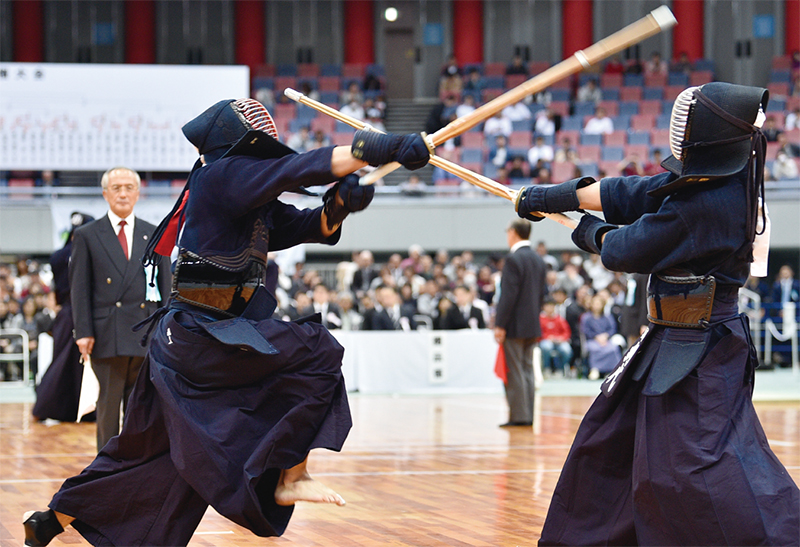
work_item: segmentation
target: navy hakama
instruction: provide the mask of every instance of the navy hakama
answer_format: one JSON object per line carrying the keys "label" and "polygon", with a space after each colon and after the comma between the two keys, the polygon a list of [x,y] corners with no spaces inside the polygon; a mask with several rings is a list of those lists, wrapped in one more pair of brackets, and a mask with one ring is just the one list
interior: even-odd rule
{"label": "navy hakama", "polygon": [[67,301],[56,316],[52,326],[53,348],[53,359],[51,364],[47,369],[36,389],[36,402],[32,411],[33,416],[40,420],[51,419],[67,422],[75,422],[77,418],[83,371],[83,366],[80,361],[80,352],[73,338],[72,305]]}
{"label": "navy hakama", "polygon": [[749,261],[740,251],[746,249],[746,170],[702,187],[694,186],[660,199],[648,193],[676,179],[670,172],[650,177],[605,178],[599,183],[605,220],[620,227],[606,233],[600,256],[609,270],[657,274],[676,267],[699,275],[714,275],[717,283],[709,325],[700,329],[652,324],[635,352],[630,351],[604,381],[603,389],[581,423],[559,479],[542,532],[539,545],[800,545],[800,492],[791,477],[770,448],[751,401],[757,358],[745,317],[738,314],[738,291],[749,274]]}
{"label": "navy hakama", "polygon": [[54,510],[76,517],[73,526],[94,545],[186,545],[210,504],[222,515],[262,536],[280,535],[286,529],[293,507],[277,506],[273,497],[281,470],[300,464],[314,447],[340,451],[351,425],[345,388],[340,369],[343,350],[325,328],[315,323],[296,324],[272,320],[246,321],[278,351],[269,356],[249,346],[225,345],[206,332],[204,316],[172,308],[155,329],[120,436],[110,440],[93,463],[78,476],[66,481],[49,506]]}

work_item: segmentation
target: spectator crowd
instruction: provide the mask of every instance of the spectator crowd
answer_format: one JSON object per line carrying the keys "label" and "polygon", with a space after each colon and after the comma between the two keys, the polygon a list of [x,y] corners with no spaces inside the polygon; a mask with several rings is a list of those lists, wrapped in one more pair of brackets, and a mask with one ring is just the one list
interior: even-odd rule
{"label": "spectator crowd", "polygon": [[[503,253],[490,254],[480,262],[470,250],[452,254],[443,249],[430,254],[417,245],[412,245],[405,256],[398,253],[391,254],[385,263],[377,263],[371,251],[354,252],[350,260],[339,263],[335,268],[312,268],[303,263],[296,263],[293,271],[281,271],[278,284],[276,318],[293,320],[319,312],[328,329],[362,330],[473,329],[492,328],[502,269]],[[598,378],[611,370],[624,350],[639,334],[646,321],[640,284],[646,283],[646,278],[607,271],[596,255],[565,251],[557,255],[549,252],[543,241],[534,246],[546,265],[546,297],[540,318],[542,329],[541,348],[545,375]],[[49,265],[22,258],[12,264],[0,264],[0,351],[6,354],[21,352],[20,337],[7,335],[7,329],[22,329],[28,333],[32,377],[36,376],[38,335],[49,330],[57,310]],[[773,282],[753,279],[747,288],[758,293],[767,306],[774,303],[776,317],[782,302],[800,302],[800,286],[791,267],[783,266]],[[0,364],[0,380],[22,379],[21,362],[5,361]]]}

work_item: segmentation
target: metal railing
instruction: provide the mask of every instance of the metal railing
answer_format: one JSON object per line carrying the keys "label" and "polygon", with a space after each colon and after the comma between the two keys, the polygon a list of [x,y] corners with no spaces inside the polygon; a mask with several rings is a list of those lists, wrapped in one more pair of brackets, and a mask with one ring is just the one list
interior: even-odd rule
{"label": "metal railing", "polygon": [[16,363],[22,363],[22,377],[18,380],[10,380],[3,378],[7,381],[0,382],[0,385],[31,385],[30,372],[30,359],[29,336],[26,330],[14,328],[5,328],[0,330],[0,338],[11,340],[19,336],[21,348],[20,351],[8,352],[0,352],[0,365],[5,369]]}

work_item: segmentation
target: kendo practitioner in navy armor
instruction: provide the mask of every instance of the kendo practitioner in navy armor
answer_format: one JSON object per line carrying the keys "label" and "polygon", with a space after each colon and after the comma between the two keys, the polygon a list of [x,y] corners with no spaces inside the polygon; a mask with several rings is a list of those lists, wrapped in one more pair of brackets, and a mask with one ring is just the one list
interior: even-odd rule
{"label": "kendo practitioner in navy armor", "polygon": [[535,212],[552,213],[585,209],[602,211],[605,221],[586,213],[571,238],[584,251],[600,254],[603,264],[612,271],[650,274],[648,289],[649,327],[604,381],[600,394],[581,423],[554,493],[538,545],[798,545],[800,541],[800,498],[797,487],[770,448],[751,401],[757,357],[745,316],[737,313],[738,290],[748,278],[756,235],[768,224],[765,209],[758,206],[763,194],[765,139],[760,130],[768,98],[768,90],[717,82],[687,89],[676,100],[671,117],[670,140],[672,155],[662,164],[669,172],[648,177],[581,178],[550,187],[535,186],[521,190],[517,203],[518,215],[528,218]]}
{"label": "kendo practitioner in navy armor", "polygon": [[94,220],[92,216],[78,212],[72,212],[70,221],[72,226],[64,246],[52,254],[50,258],[56,301],[61,307],[52,325],[53,349],[53,359],[36,389],[37,400],[31,412],[35,418],[42,421],[50,419],[66,422],[79,420],[84,421],[95,421],[94,412],[84,417],[78,416],[81,386],[84,367],[80,361],[81,355],[73,337],[74,328],[68,271],[72,247],[73,236],[76,229]]}
{"label": "kendo practitioner in navy armor", "polygon": [[[352,424],[341,369],[343,349],[323,326],[313,320],[288,322],[271,319],[275,305],[276,266],[267,264],[267,252],[309,242],[334,244],[340,239],[342,221],[349,213],[364,209],[373,197],[374,187],[360,186],[353,172],[363,167],[396,161],[413,170],[426,165],[430,153],[421,135],[389,135],[357,131],[352,146],[325,147],[298,155],[280,143],[271,116],[257,100],[221,100],[182,128],[185,135],[201,154],[173,211],[161,223],[144,258],[146,264],[158,255],[176,254],[171,303],[149,319],[150,346],[130,400],[122,430],[81,474],[66,481],[51,501],[50,510],[25,514],[26,545],[45,545],[70,522],[93,545],[187,545],[208,506],[259,536],[282,535],[297,501],[345,504],[338,494],[310,477],[306,468],[308,453],[316,447],[340,451]],[[300,210],[279,200],[280,194],[334,182],[319,208]]]}

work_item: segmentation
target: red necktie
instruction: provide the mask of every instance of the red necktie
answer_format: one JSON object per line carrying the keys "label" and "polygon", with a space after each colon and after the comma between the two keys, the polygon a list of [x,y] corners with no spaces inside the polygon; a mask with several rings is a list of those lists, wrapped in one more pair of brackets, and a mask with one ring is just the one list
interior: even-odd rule
{"label": "red necktie", "polygon": [[130,259],[129,258],[128,253],[128,244],[124,229],[125,225],[127,224],[125,220],[120,220],[119,225],[120,229],[118,234],[118,238],[123,250],[126,260]]}

